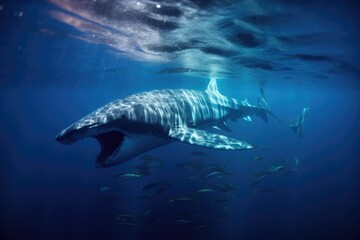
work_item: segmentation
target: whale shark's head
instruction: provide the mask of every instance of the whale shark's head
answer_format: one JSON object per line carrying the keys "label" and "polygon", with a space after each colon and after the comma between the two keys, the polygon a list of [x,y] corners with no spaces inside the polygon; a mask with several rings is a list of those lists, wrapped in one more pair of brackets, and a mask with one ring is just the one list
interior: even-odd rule
{"label": "whale shark's head", "polygon": [[110,167],[128,160],[141,153],[137,147],[136,149],[136,144],[140,144],[137,140],[137,135],[133,134],[133,130],[139,124],[130,117],[131,113],[134,115],[133,111],[129,111],[129,108],[122,108],[113,104],[103,107],[79,120],[71,125],[56,136],[56,140],[63,144],[71,144],[81,139],[88,138],[94,138],[99,142],[101,150],[96,159],[96,167]]}
{"label": "whale shark's head", "polygon": [[128,100],[117,100],[108,104],[74,123],[65,129],[56,136],[56,140],[63,144],[71,144],[81,139],[88,138],[94,138],[100,143],[100,152],[96,159],[96,167],[102,168],[114,166],[131,159],[142,153],[165,144],[169,141],[160,137],[153,132],[160,132],[161,129],[148,124],[146,120],[144,107],[140,104],[132,102]]}
{"label": "whale shark's head", "polygon": [[96,167],[110,167],[130,159],[126,151],[124,153],[126,154],[121,154],[121,150],[126,140],[128,134],[125,129],[128,122],[127,117],[125,113],[121,113],[119,118],[115,119],[113,117],[106,115],[101,115],[93,116],[96,114],[91,114],[74,123],[59,133],[56,137],[57,141],[63,144],[71,144],[79,140],[86,138],[94,138],[100,143],[100,152],[96,159]]}

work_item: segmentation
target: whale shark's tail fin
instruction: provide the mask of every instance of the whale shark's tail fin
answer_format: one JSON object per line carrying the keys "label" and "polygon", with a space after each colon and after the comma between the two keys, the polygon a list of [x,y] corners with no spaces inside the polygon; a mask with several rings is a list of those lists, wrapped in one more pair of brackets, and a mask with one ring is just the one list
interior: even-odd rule
{"label": "whale shark's tail fin", "polygon": [[297,118],[292,124],[288,124],[286,123],[271,112],[263,90],[263,87],[261,85],[257,102],[258,107],[259,107],[265,110],[260,112],[257,115],[264,119],[267,123],[267,119],[266,114],[267,113],[273,118],[280,123],[289,127],[296,133],[298,137],[302,138],[303,135],[302,132],[304,122],[307,116],[309,111],[308,107],[302,109],[302,110],[301,114],[300,112]]}
{"label": "whale shark's tail fin", "polygon": [[301,112],[299,114],[296,120],[291,124],[289,126],[297,135],[298,137],[302,138],[303,134],[302,131],[304,122],[308,114],[309,110],[309,108],[307,107],[305,108],[303,108]]}

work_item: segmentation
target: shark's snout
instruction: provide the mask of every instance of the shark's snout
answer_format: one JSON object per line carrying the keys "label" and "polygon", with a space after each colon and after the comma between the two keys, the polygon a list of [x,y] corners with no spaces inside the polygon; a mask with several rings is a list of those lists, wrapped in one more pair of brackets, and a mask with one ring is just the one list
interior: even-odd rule
{"label": "shark's snout", "polygon": [[55,138],[56,140],[57,141],[63,144],[70,144],[75,142],[78,140],[83,139],[83,138],[92,136],[95,128],[99,126],[101,124],[95,123],[90,123],[92,124],[82,122],[78,122],[73,124],[59,133]]}
{"label": "shark's snout", "polygon": [[77,139],[73,136],[72,131],[69,131],[65,130],[61,132],[57,135],[56,134],[55,140],[63,144],[70,144],[76,141]]}

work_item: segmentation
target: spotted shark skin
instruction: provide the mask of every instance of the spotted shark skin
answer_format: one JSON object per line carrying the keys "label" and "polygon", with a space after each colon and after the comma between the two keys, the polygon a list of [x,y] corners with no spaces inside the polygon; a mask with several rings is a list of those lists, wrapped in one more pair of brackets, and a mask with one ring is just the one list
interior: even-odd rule
{"label": "spotted shark skin", "polygon": [[99,141],[102,150],[96,160],[96,167],[109,167],[114,166],[155,148],[177,141],[208,148],[228,150],[245,150],[253,148],[251,144],[218,134],[203,130],[209,127],[230,131],[226,124],[227,119],[235,120],[241,117],[249,121],[252,115],[256,115],[267,121],[267,108],[251,105],[247,100],[241,101],[226,97],[219,93],[215,79],[211,79],[206,91],[201,91],[182,89],[155,90],[131,95],[123,99],[119,99],[109,103],[86,116],[71,125],[56,136],[56,140],[64,144],[69,144],[87,137],[92,137]]}

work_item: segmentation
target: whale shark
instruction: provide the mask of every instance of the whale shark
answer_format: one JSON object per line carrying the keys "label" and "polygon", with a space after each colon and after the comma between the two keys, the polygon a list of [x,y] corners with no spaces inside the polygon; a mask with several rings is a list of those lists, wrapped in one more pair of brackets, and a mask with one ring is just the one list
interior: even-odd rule
{"label": "whale shark", "polygon": [[[238,100],[224,96],[219,92],[215,77],[212,78],[205,91],[201,91],[186,89],[174,89],[156,90],[134,94],[124,98],[113,101],[98,109],[74,123],[62,131],[56,136],[56,140],[63,144],[72,144],[78,140],[91,137],[96,139],[100,145],[100,152],[96,158],[96,167],[101,168],[114,166],[129,160],[141,154],[151,150],[176,141],[208,148],[227,150],[246,150],[254,148],[253,144],[242,141],[220,134],[206,131],[206,129],[212,127],[226,131],[231,131],[226,122],[230,120],[235,121],[241,118],[250,122],[252,116],[257,116],[268,122],[267,114],[274,116],[270,110],[261,87],[257,106],[250,104],[248,100]],[[303,110],[299,119],[289,126],[298,136],[302,136],[302,127],[308,110]]]}

